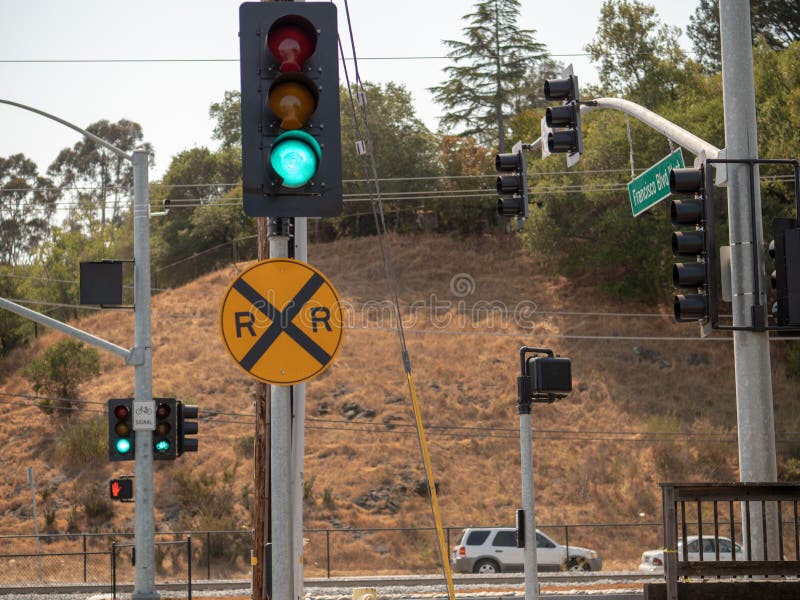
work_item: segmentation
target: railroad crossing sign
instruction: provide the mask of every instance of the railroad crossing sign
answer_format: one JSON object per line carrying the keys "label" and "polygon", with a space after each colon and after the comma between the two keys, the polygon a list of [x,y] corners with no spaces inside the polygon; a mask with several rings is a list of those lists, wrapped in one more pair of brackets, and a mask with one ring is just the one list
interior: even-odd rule
{"label": "railroad crossing sign", "polygon": [[242,272],[229,286],[224,296],[220,312],[220,330],[227,350],[240,367],[258,380],[271,384],[289,386],[311,379],[322,373],[332,361],[341,345],[344,322],[339,296],[329,280],[320,272],[305,262],[284,258],[262,260]]}

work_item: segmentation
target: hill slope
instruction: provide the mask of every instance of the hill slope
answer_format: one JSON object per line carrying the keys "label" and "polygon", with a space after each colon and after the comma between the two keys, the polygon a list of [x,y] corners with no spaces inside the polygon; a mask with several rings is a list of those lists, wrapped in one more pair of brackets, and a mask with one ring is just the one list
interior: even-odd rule
{"label": "hill slope", "polygon": [[[551,348],[573,360],[573,394],[552,405],[535,405],[533,415],[537,523],[549,524],[658,522],[661,517],[659,480],[736,480],[736,407],[731,342],[699,339],[697,327],[674,324],[666,306],[656,316],[651,306],[611,301],[594,287],[546,275],[532,258],[522,254],[514,237],[453,238],[442,236],[392,237],[410,357],[428,436],[444,523],[449,526],[510,524],[521,501],[516,383],[520,345]],[[310,247],[310,262],[326,274],[349,305],[349,322],[341,352],[326,374],[308,384],[305,472],[305,528],[357,528],[433,526],[427,497],[421,491],[424,475],[396,332],[393,327],[377,239],[363,238]],[[235,265],[155,296],[153,304],[153,389],[156,396],[173,396],[201,407],[200,451],[170,463],[156,463],[158,529],[249,528],[252,493],[253,380],[241,372],[224,350],[218,330],[218,311],[224,290],[239,271]],[[133,506],[116,504],[112,510],[92,509],[106,493],[108,477],[134,471],[132,463],[109,463],[103,459],[77,464],[55,439],[54,419],[34,407],[29,386],[17,369],[60,336],[49,333],[4,360],[0,370],[0,461],[7,466],[0,487],[0,533],[32,533],[25,466],[33,466],[50,517],[49,530],[131,530]],[[387,533],[364,540],[355,535],[339,546],[336,560],[375,571],[411,568],[421,559],[434,566],[435,554],[413,536]],[[570,542],[599,549],[610,566],[633,568],[643,547],[660,544],[657,526],[621,531],[596,527],[570,532]],[[133,396],[133,370],[111,355],[103,355],[103,374],[83,388],[81,419],[100,418],[107,398]],[[773,371],[777,429],[797,432],[800,418],[792,408],[793,386],[782,365],[783,343],[773,343]],[[82,320],[77,326],[126,347],[132,346],[132,314],[108,311]],[[307,567],[320,566],[319,549],[312,534]]]}

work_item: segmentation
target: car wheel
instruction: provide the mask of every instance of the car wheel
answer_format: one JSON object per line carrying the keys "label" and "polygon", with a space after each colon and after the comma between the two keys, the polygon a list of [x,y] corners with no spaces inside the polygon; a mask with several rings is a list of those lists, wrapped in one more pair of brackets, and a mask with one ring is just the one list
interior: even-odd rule
{"label": "car wheel", "polygon": [[498,573],[500,570],[498,565],[495,561],[488,559],[482,559],[477,562],[474,566],[473,571],[474,573],[483,574],[491,574]]}
{"label": "car wheel", "polygon": [[577,557],[570,559],[570,560],[567,566],[567,571],[578,572],[586,572],[591,571],[591,567],[588,562],[584,559],[580,557]]}

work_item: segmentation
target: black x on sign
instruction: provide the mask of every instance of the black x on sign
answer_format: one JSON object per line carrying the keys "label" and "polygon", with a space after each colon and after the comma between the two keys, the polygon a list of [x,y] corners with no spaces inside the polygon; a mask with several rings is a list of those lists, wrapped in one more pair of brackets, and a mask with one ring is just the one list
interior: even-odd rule
{"label": "black x on sign", "polygon": [[220,314],[220,328],[226,348],[239,366],[251,375],[264,382],[277,385],[291,385],[308,380],[320,374],[332,361],[341,344],[344,323],[340,300],[332,285],[323,274],[304,262],[282,258],[262,261],[242,272],[229,286],[224,297]]}

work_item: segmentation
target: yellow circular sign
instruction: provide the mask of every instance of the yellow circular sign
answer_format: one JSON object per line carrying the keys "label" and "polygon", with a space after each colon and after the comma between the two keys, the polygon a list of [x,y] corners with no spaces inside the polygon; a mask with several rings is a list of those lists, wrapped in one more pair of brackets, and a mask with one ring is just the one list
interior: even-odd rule
{"label": "yellow circular sign", "polygon": [[332,361],[341,345],[344,325],[344,319],[339,296],[330,281],[320,272],[305,262],[284,258],[263,260],[242,272],[229,286],[224,296],[220,312],[220,328],[224,344],[236,363],[249,374],[265,383],[289,386],[311,379],[322,373]]}

